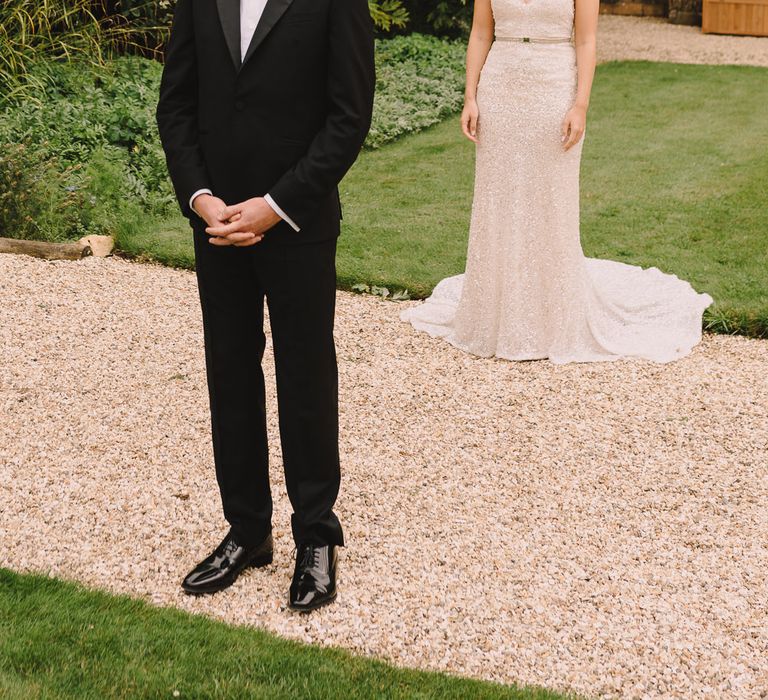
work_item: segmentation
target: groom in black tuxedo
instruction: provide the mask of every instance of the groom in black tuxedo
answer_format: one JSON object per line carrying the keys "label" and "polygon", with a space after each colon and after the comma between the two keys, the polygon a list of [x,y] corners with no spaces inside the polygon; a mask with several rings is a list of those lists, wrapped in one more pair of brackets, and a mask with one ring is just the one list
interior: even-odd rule
{"label": "groom in black tuxedo", "polygon": [[340,484],[338,437],[338,378],[333,333],[335,302],[335,256],[341,211],[337,186],[359,154],[370,126],[375,81],[373,29],[366,0],[179,0],[167,53],[157,117],[171,177],[182,209],[192,224],[203,319],[215,465],[225,516],[231,527],[221,544],[182,581],[188,594],[212,593],[228,587],[245,568],[272,562],[271,515],[264,379],[260,363],[265,349],[263,309],[265,297],[269,308],[275,359],[282,452],[298,557],[288,598],[293,609],[308,610],[332,601],[336,594],[336,548],[343,545],[342,528],[333,510]]}

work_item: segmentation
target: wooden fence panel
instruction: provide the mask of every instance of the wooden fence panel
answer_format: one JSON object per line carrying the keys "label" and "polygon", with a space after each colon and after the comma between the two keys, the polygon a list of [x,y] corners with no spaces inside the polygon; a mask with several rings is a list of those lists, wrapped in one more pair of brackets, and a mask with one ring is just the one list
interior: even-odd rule
{"label": "wooden fence panel", "polygon": [[768,0],[703,0],[703,11],[702,32],[709,33],[762,36],[768,36]]}

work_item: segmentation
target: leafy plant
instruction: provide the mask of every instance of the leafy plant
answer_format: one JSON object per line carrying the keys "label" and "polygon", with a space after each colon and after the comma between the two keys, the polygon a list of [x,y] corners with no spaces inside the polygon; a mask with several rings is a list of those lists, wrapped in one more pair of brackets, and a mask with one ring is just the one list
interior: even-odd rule
{"label": "leafy plant", "polygon": [[404,28],[408,22],[409,16],[408,10],[404,7],[401,0],[368,0],[370,12],[376,26],[384,30],[389,30],[393,27]]}
{"label": "leafy plant", "polygon": [[463,100],[465,46],[459,42],[446,42],[430,36],[412,35],[378,42],[378,64],[377,90],[373,122],[367,143],[369,148],[376,148],[405,134],[419,131],[437,123],[447,116],[460,110]]}
{"label": "leafy plant", "polygon": [[55,160],[40,160],[32,149],[22,144],[8,144],[0,152],[0,235],[11,238],[46,240],[56,241],[79,237],[85,233],[81,218],[86,206],[82,167],[63,167]]}
{"label": "leafy plant", "polygon": [[[0,150],[4,156],[0,225],[9,235],[49,240],[78,237],[87,233],[110,233],[128,205],[140,209],[144,216],[170,211],[174,200],[156,130],[154,112],[161,68],[154,62],[138,58],[124,58],[110,63],[107,69],[85,70],[83,65],[44,62],[33,69],[33,79],[41,72],[47,76],[38,100],[21,101],[0,111]],[[42,205],[51,202],[50,211]],[[16,176],[21,168],[24,177]]]}
{"label": "leafy plant", "polygon": [[161,58],[163,50],[169,36],[176,0],[115,0],[112,11],[125,20],[127,26],[132,32],[132,48],[142,55],[155,58]]}
{"label": "leafy plant", "polygon": [[[15,99],[0,107],[0,152],[4,152],[0,227],[18,236],[54,240],[78,237],[87,233],[112,233],[132,217],[148,219],[172,216],[177,210],[156,128],[154,114],[162,68],[158,62],[132,55],[111,60],[99,67],[88,61],[36,61],[28,68],[29,80],[39,85],[35,99]],[[367,146],[372,148],[435,123],[461,106],[463,78],[463,46],[431,37],[415,35],[377,42],[379,81],[373,125]]]}
{"label": "leafy plant", "polygon": [[404,0],[405,7],[409,13],[410,21],[409,28],[413,31],[454,37],[466,35],[471,27],[472,11],[471,5],[465,0],[412,0]]}
{"label": "leafy plant", "polygon": [[376,296],[392,301],[405,301],[411,298],[408,289],[395,291],[393,294],[388,288],[374,285],[370,285],[362,283],[351,285],[351,291],[360,294]]}
{"label": "leafy plant", "polygon": [[30,70],[43,59],[66,60],[85,60],[94,64],[103,64],[104,59],[126,45],[131,34],[118,15],[110,15],[107,0],[4,0],[0,7],[0,103],[13,97],[26,86],[25,96],[32,97],[45,83],[46,76],[37,71],[34,75]]}
{"label": "leafy plant", "polygon": [[471,8],[468,4],[467,0],[439,0],[433,9],[428,13],[427,18],[433,28],[437,33],[458,34],[467,34],[471,27]]}

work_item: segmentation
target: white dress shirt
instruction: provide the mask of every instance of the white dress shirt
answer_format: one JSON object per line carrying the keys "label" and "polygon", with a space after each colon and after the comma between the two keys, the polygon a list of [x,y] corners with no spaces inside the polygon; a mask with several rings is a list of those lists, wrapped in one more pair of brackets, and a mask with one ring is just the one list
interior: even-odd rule
{"label": "white dress shirt", "polygon": [[241,60],[244,60],[254,34],[267,3],[267,0],[241,0],[240,5],[241,48]]}
{"label": "white dress shirt", "polygon": [[[244,60],[256,29],[266,6],[268,0],[240,0],[241,60]],[[293,222],[277,204],[270,195],[266,194],[264,199],[277,215],[298,232],[300,228]],[[194,211],[194,203],[197,197],[203,194],[213,195],[212,191],[206,188],[196,191],[190,199],[190,208]]]}

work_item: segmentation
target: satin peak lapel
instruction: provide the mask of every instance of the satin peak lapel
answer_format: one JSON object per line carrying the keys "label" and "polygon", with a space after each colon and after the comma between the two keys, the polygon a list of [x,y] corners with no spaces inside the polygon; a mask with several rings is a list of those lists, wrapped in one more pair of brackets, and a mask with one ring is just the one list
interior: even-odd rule
{"label": "satin peak lapel", "polygon": [[241,54],[240,37],[241,33],[240,22],[240,0],[217,0],[218,12],[228,48],[236,71],[240,70],[241,64]]}
{"label": "satin peak lapel", "polygon": [[265,8],[243,61],[243,65],[248,61],[259,46],[264,40],[291,4],[293,0],[268,0]]}

